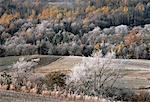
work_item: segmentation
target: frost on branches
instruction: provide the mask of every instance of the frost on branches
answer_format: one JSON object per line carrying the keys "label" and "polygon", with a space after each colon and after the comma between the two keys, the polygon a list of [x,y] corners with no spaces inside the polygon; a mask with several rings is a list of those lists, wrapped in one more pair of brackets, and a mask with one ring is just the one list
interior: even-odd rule
{"label": "frost on branches", "polygon": [[27,72],[31,71],[32,68],[35,67],[38,63],[31,61],[26,61],[24,57],[19,58],[19,62],[18,60],[13,66],[13,69],[18,72],[21,73],[26,72],[29,71]]}
{"label": "frost on branches", "polygon": [[31,79],[29,78],[33,76],[33,72],[36,65],[37,67],[38,63],[38,62],[33,61],[36,59],[32,59],[31,61],[24,60],[26,59],[23,57],[22,57],[20,58],[19,59],[15,64],[14,63],[12,67],[13,73],[13,75],[12,75],[15,79],[19,80],[26,79]]}
{"label": "frost on branches", "polygon": [[117,81],[122,77],[120,73],[122,63],[118,63],[117,61],[112,60],[114,57],[114,53],[112,52],[106,55],[105,58],[102,58],[101,55],[101,50],[98,54],[94,54],[94,56],[92,57],[83,57],[82,61],[81,63],[76,65],[73,69],[71,74],[70,74],[68,79],[67,79],[66,83],[70,89],[79,93],[83,93],[87,95],[92,95],[97,96],[101,95],[109,88],[115,87],[114,86],[116,81]]}

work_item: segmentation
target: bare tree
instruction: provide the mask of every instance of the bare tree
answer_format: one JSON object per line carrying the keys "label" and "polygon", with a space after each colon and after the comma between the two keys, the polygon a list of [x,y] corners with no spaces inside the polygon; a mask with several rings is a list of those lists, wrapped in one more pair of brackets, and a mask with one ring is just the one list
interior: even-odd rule
{"label": "bare tree", "polygon": [[71,74],[70,73],[69,77],[66,82],[68,86],[66,86],[70,88],[74,91],[78,91],[78,93],[80,93],[82,92],[87,95],[100,96],[109,88],[115,87],[114,86],[117,80],[119,80],[120,77],[121,79],[121,75],[120,73],[121,67],[118,67],[123,64],[117,62],[117,61],[112,60],[112,58],[114,55],[114,53],[112,53],[108,54],[105,58],[101,58],[101,53],[99,53],[92,57],[89,57],[83,58],[82,62],[74,67]]}

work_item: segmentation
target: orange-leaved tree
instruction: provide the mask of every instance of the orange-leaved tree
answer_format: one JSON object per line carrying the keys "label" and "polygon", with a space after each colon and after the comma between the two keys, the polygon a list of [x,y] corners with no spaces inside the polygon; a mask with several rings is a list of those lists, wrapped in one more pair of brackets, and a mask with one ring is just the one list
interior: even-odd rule
{"label": "orange-leaved tree", "polygon": [[35,10],[32,10],[32,14],[28,17],[28,20],[31,21],[36,17],[36,13]]}
{"label": "orange-leaved tree", "polygon": [[128,45],[130,45],[139,41],[140,40],[140,36],[138,35],[138,31],[136,30],[132,30],[128,35],[124,37],[125,43]]}
{"label": "orange-leaved tree", "polygon": [[58,7],[54,7],[54,6],[50,8],[49,7],[44,9],[43,10],[39,17],[39,19],[44,19],[53,18],[53,19],[57,17],[58,13],[60,12]]}
{"label": "orange-leaved tree", "polygon": [[11,14],[4,14],[0,19],[0,24],[3,25],[9,25],[11,21],[20,17],[20,14],[18,13],[14,14],[15,15]]}

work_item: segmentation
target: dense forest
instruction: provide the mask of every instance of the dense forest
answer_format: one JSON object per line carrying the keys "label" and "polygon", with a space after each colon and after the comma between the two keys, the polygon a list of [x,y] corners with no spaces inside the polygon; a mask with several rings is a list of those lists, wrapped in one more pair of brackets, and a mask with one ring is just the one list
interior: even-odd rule
{"label": "dense forest", "polygon": [[139,58],[150,59],[150,41],[150,0],[1,0],[0,3],[0,56],[25,55],[37,54],[62,55],[90,56],[94,51],[101,50],[104,57],[108,52],[115,52],[117,58]]}

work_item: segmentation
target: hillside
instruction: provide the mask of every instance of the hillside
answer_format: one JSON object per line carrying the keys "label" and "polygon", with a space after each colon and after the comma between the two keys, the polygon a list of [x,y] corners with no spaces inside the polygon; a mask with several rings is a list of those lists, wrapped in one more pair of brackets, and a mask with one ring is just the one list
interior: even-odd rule
{"label": "hillside", "polygon": [[[150,98],[150,21],[150,0],[0,0],[0,101],[9,102],[23,102],[21,101],[30,102],[62,102],[66,98],[70,100],[82,100],[85,102],[92,102],[90,101],[99,102],[104,98],[104,102],[107,100],[125,102],[149,102]],[[60,98],[55,100],[54,97]]]}
{"label": "hillside", "polygon": [[[120,60],[115,59],[114,58],[113,63],[122,63],[122,72],[119,73],[125,74],[125,75],[122,80],[124,80],[120,83],[117,83],[119,87],[125,87],[130,88],[137,89],[141,87],[145,88],[150,87],[150,81],[148,80],[150,77],[150,62],[147,60],[122,60],[124,59]],[[75,65],[81,63],[82,61],[82,57],[78,57],[71,56],[67,57],[62,57],[61,59],[57,60],[56,61],[51,63],[51,64],[38,68],[37,67],[36,73],[45,74],[45,75],[51,72],[56,71],[61,71],[66,73],[66,71],[69,72],[73,69]],[[88,59],[87,57],[86,59]]]}
{"label": "hillside", "polygon": [[0,3],[0,56],[8,56],[31,55],[35,54],[50,55],[59,55],[66,56],[70,55],[81,56],[89,56],[97,50],[102,50],[103,56],[105,56],[107,52],[114,51],[117,58],[142,59],[150,59],[149,53],[150,25],[150,3],[145,0],[88,0],[88,2],[80,0],[64,1],[33,0],[25,0],[27,1],[19,0],[2,0]]}
{"label": "hillside", "polygon": [[[123,80],[124,83],[120,83],[119,87],[128,87],[137,89],[141,87],[149,87],[150,83],[148,79],[150,78],[150,64],[149,60],[137,60],[125,59],[127,60],[121,59],[115,59],[114,58],[113,63],[122,63],[121,67],[122,66],[123,67],[121,72],[119,73],[125,74],[124,79],[123,77],[124,82]],[[71,56],[44,56],[35,55],[31,56],[26,56],[25,58],[29,59],[34,58],[41,58],[41,60],[39,64],[35,69],[35,73],[41,75],[46,75],[50,73],[50,72],[59,71],[66,73],[71,72],[71,71],[74,67],[76,65],[82,62],[83,57]],[[7,70],[9,66],[13,63],[15,63],[18,59],[18,57],[9,57],[1,59],[0,60],[0,65],[1,63],[0,70],[4,69]],[[5,67],[2,62],[3,62],[9,59],[13,59],[11,58],[16,59],[16,61],[12,60],[9,60],[9,63],[5,64]],[[86,59],[91,59],[87,57]]]}
{"label": "hillside", "polygon": [[[112,64],[119,63],[117,64],[121,63],[121,66],[119,65],[117,65],[121,67],[121,69],[119,72],[119,73],[124,76],[115,83],[115,87],[125,89],[130,89],[133,91],[137,92],[144,91],[148,92],[150,87],[150,80],[149,82],[150,76],[150,64],[149,60],[122,59],[113,59],[112,62]],[[39,64],[36,68],[35,66],[34,75],[42,76],[46,76],[53,72],[59,72],[64,73],[68,75],[72,72],[75,67],[76,66],[81,63],[82,63],[83,58],[87,60],[92,60],[92,58],[90,57],[69,56],[45,56],[37,55],[34,55],[30,56],[24,56],[26,60],[30,60],[33,58],[40,58]],[[57,99],[52,98],[54,97],[36,96],[32,95],[23,93],[19,93],[7,91],[0,91],[0,96],[1,94],[0,101],[11,102],[19,102],[24,100],[26,102],[41,102],[39,101],[46,102],[62,102],[64,101]],[[12,59],[11,57],[1,58],[0,61],[1,62],[8,60],[8,65],[6,64],[0,63],[1,64],[0,69],[4,69],[1,71],[6,71],[9,73],[11,73],[11,69],[7,70],[11,64],[16,62],[18,59],[18,57],[13,56],[13,59],[16,59],[16,61],[10,59]],[[102,61],[105,58],[101,58]],[[115,69],[117,67],[111,67]],[[69,101],[65,101],[63,102],[68,102]],[[16,97],[17,95],[17,99]]]}

